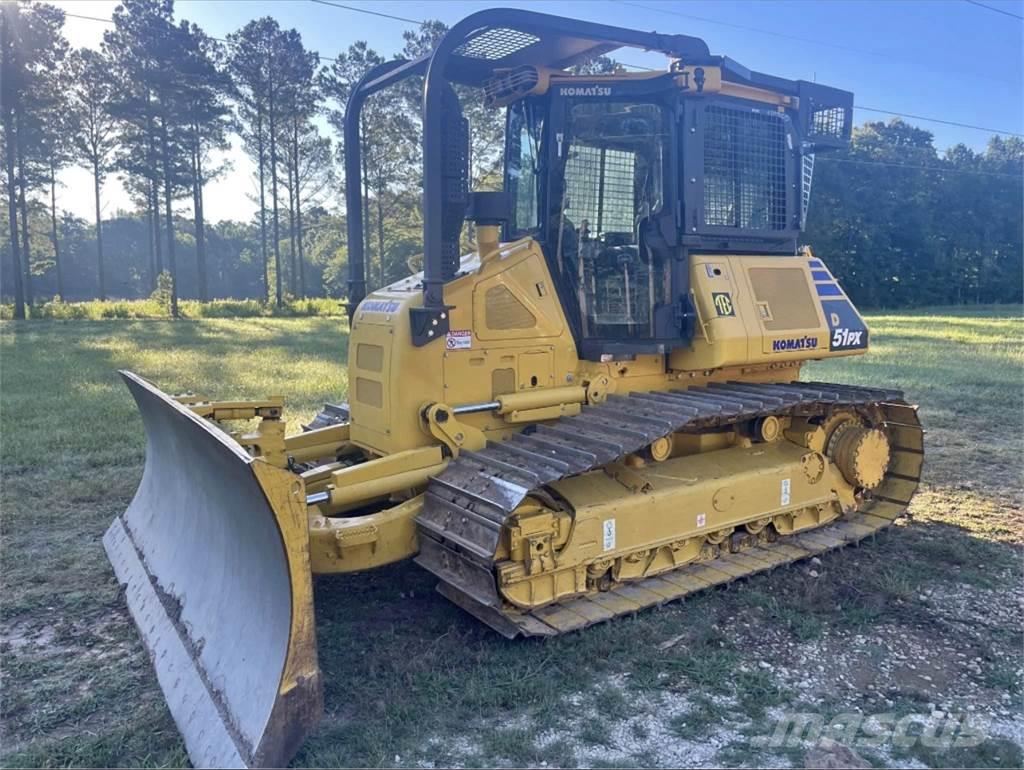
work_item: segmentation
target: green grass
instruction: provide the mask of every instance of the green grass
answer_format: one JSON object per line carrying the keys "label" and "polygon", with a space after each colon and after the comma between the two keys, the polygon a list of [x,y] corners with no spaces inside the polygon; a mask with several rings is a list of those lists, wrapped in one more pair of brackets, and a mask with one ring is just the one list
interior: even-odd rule
{"label": "green grass", "polygon": [[[192,300],[180,300],[179,305],[179,315],[183,318],[305,317],[312,316],[339,316],[344,314],[344,307],[340,300],[328,298],[310,298],[306,299],[289,299],[279,307],[275,304],[251,300],[222,299],[203,302]],[[28,308],[29,320],[47,319],[54,320],[165,319],[170,316],[169,305],[154,298],[131,300],[95,300],[79,302],[65,302],[58,299],[33,305]],[[0,320],[12,320],[15,306],[3,303],[0,307]]]}
{"label": "green grass", "polygon": [[[888,315],[871,318],[874,351],[866,357],[813,364],[804,378],[900,387],[921,404],[927,439],[926,486],[914,506],[915,524],[826,559],[819,579],[797,568],[751,579],[740,590],[720,591],[553,640],[506,642],[433,593],[433,579],[411,563],[316,582],[317,628],[327,716],[294,760],[298,765],[384,766],[419,762],[567,766],[582,762],[577,745],[600,745],[607,728],[630,716],[639,702],[680,695],[692,699],[691,716],[677,720],[678,738],[700,736],[722,722],[721,708],[733,719],[755,720],[768,708],[791,703],[796,696],[756,666],[759,632],[782,633],[795,645],[836,629],[868,630],[883,621],[932,634],[938,621],[917,594],[928,585],[998,586],[1005,568],[1020,564],[1022,416],[1022,308],[1006,307],[941,313]],[[8,766],[180,765],[186,757],[103,553],[99,539],[112,518],[127,507],[140,478],[145,453],[141,422],[115,370],[129,367],[172,391],[192,390],[220,398],[285,395],[290,429],[345,393],[346,324],[343,317],[258,318],[244,319],[7,322],[0,325],[0,511],[0,619],[4,628],[0,677],[0,760]],[[1020,654],[1005,662],[987,662],[978,680],[995,692],[1019,693]],[[1004,746],[987,746],[971,756],[997,765],[1019,757]],[[992,644],[1014,650],[1016,629],[993,629]],[[736,619],[758,617],[748,635],[731,630]],[[643,754],[606,764],[650,764],[654,755]],[[591,728],[570,733],[588,713],[596,716]],[[540,741],[542,732],[566,730],[565,739]],[[944,757],[922,754],[916,760],[941,765]],[[664,651],[657,645],[682,634],[685,638]]]}

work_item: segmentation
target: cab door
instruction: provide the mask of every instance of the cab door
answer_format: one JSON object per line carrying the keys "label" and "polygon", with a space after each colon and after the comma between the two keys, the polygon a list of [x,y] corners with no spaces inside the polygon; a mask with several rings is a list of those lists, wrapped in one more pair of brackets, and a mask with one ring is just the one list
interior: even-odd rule
{"label": "cab door", "polygon": [[663,352],[682,341],[673,269],[679,255],[676,210],[675,96],[658,79],[603,85],[554,86],[547,132],[549,167],[547,219],[543,222],[545,247],[565,300],[573,315],[582,357],[592,359],[613,355]]}

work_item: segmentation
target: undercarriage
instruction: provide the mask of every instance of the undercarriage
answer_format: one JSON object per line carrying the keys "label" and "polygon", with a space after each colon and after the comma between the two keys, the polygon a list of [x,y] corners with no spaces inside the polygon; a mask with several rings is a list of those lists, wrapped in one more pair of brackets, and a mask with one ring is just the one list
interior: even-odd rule
{"label": "undercarriage", "polygon": [[554,635],[635,611],[860,540],[885,527],[903,513],[918,484],[923,456],[922,430],[914,407],[907,405],[899,392],[816,383],[766,384],[730,383],[670,392],[635,393],[585,408],[579,416],[563,418],[476,452],[465,452],[430,482],[417,524],[421,533],[418,563],[440,578],[440,592],[505,636]]}

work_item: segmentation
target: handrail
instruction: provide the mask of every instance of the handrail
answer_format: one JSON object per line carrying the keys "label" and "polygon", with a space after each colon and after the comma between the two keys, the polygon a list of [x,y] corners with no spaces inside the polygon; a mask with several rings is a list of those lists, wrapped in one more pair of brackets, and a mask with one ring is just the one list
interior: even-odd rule
{"label": "handrail", "polygon": [[397,59],[380,64],[365,72],[353,88],[346,105],[344,124],[344,149],[346,216],[348,239],[348,313],[350,322],[358,305],[366,295],[365,246],[362,199],[362,154],[360,130],[361,112],[367,98],[373,94],[410,76],[423,74],[429,57],[422,57],[412,61]]}

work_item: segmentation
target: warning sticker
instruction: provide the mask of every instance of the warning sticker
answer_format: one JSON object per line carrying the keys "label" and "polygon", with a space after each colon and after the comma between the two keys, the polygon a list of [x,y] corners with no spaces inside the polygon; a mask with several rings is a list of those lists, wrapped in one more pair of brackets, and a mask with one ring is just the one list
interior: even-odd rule
{"label": "warning sticker", "polygon": [[472,345],[472,334],[471,330],[451,330],[446,335],[446,350],[456,350],[471,349]]}
{"label": "warning sticker", "polygon": [[616,538],[615,523],[615,519],[610,519],[603,522],[603,550],[606,551],[613,550],[615,547]]}
{"label": "warning sticker", "polygon": [[780,503],[783,506],[789,505],[791,498],[791,482],[789,478],[781,480]]}

